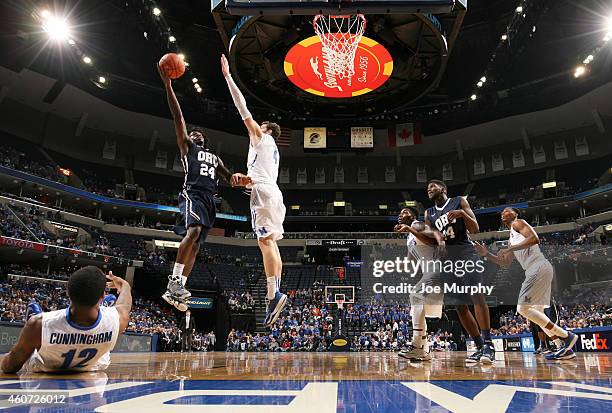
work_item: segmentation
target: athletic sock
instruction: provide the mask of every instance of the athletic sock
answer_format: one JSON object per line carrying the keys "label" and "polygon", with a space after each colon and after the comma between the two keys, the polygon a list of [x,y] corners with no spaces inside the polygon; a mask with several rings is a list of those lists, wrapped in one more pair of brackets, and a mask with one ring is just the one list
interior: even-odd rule
{"label": "athletic sock", "polygon": [[185,265],[177,262],[175,262],[173,269],[172,275],[177,276],[183,276],[183,272]]}
{"label": "athletic sock", "polygon": [[280,291],[281,280],[281,276],[280,275],[276,275],[278,276],[275,276],[276,284],[276,291]]}
{"label": "athletic sock", "polygon": [[187,281],[187,277],[185,276],[181,276],[181,282],[182,286],[185,286]]}
{"label": "athletic sock", "polygon": [[558,348],[562,346],[563,345],[563,341],[559,338],[555,336],[554,337],[553,339],[551,336],[551,338],[557,347]]}
{"label": "athletic sock", "polygon": [[490,329],[481,329],[481,335],[483,342],[487,344],[491,344],[492,342],[490,331]]}
{"label": "athletic sock", "polygon": [[476,336],[478,337],[472,337],[474,341],[477,348],[479,349],[483,347],[484,342],[482,337],[480,336]]}
{"label": "athletic sock", "polygon": [[267,289],[267,293],[266,298],[270,300],[274,299],[276,291],[277,291],[277,284],[276,277],[274,276],[270,276],[266,278]]}

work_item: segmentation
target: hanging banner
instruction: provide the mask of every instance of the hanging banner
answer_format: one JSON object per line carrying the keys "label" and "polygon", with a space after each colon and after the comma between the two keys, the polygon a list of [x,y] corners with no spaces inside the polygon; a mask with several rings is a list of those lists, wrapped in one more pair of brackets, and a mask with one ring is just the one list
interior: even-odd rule
{"label": "hanging banner", "polygon": [[374,133],[373,131],[373,127],[351,127],[351,148],[373,148],[373,137]]}
{"label": "hanging banner", "polygon": [[323,149],[327,147],[326,140],[327,136],[325,127],[305,127],[304,130],[304,149]]}

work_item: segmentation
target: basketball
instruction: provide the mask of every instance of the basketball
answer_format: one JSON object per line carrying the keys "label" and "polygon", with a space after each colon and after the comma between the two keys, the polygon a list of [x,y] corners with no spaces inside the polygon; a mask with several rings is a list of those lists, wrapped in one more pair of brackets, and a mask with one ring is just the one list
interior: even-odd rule
{"label": "basketball", "polygon": [[159,61],[159,65],[164,74],[170,78],[174,80],[180,78],[184,74],[185,70],[185,64],[183,60],[177,54],[173,53],[168,53],[163,56]]}

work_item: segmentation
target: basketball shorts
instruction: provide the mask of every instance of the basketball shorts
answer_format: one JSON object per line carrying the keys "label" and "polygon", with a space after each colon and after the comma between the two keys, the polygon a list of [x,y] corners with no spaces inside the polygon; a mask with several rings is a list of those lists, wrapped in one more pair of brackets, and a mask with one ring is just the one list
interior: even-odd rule
{"label": "basketball shorts", "polygon": [[251,189],[250,204],[252,224],[253,231],[257,234],[258,239],[269,238],[275,241],[283,238],[284,229],[283,224],[285,218],[286,210],[283,200],[282,193],[276,184],[254,184]]}
{"label": "basketball shorts", "polygon": [[546,307],[550,307],[551,293],[551,288],[554,272],[552,264],[546,260],[539,260],[530,265],[525,272],[526,278],[522,284],[518,299],[518,304],[530,305]]}
{"label": "basketball shorts", "polygon": [[185,236],[189,227],[198,225],[202,226],[202,231],[197,242],[201,243],[205,241],[209,229],[213,226],[216,215],[216,210],[214,200],[212,193],[200,191],[191,191],[183,190],[178,197],[179,202],[180,218],[173,230],[178,235]]}

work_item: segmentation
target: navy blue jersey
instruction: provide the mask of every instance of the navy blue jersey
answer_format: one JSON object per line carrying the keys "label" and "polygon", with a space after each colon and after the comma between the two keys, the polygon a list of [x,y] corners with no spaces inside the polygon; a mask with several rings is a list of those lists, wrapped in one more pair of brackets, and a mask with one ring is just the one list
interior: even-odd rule
{"label": "navy blue jersey", "polygon": [[442,233],[445,238],[445,243],[448,245],[470,245],[472,244],[469,238],[467,229],[463,219],[457,219],[450,222],[447,215],[450,211],[462,209],[461,204],[462,197],[458,196],[453,198],[448,198],[446,203],[441,207],[436,206],[428,208],[427,212],[430,223],[439,231]]}
{"label": "navy blue jersey", "polygon": [[188,142],[188,153],[181,159],[185,173],[183,186],[183,190],[192,191],[204,191],[212,193],[217,193],[218,181],[217,168],[222,162],[217,156],[208,150],[196,145],[192,142]]}

